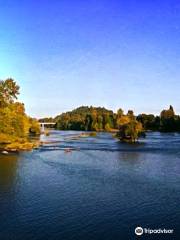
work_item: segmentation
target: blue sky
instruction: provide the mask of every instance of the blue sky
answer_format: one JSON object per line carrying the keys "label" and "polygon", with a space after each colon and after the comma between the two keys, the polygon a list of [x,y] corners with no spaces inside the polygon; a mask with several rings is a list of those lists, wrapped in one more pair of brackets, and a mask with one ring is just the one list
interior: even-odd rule
{"label": "blue sky", "polygon": [[104,106],[115,111],[121,107],[126,111],[131,108],[137,113],[148,112],[159,113],[161,109],[167,108],[171,103],[179,114],[180,112],[180,7],[180,2],[171,0],[167,1],[158,0],[154,1],[126,0],[81,0],[54,0],[50,1],[44,0],[0,0],[0,78],[13,77],[21,87],[21,93],[20,100],[25,103],[27,113],[34,117],[53,116],[82,105]]}

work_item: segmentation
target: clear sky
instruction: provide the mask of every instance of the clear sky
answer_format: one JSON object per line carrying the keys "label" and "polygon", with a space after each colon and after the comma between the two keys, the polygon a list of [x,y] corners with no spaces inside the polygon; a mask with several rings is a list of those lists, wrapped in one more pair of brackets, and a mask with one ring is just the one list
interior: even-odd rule
{"label": "clear sky", "polygon": [[20,100],[25,102],[27,113],[35,117],[52,116],[82,105],[102,106],[116,110],[120,107],[125,110],[132,109],[137,113],[148,112],[159,113],[161,109],[166,108],[172,103],[176,111],[180,114],[180,1],[165,0],[71,0],[0,0],[0,78],[12,77],[17,81],[21,88]]}

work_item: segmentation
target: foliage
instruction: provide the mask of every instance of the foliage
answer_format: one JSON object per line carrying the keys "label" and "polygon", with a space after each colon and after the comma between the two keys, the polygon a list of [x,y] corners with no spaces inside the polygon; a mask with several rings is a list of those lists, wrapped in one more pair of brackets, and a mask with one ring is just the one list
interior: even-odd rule
{"label": "foliage", "polygon": [[115,127],[115,122],[114,115],[113,111],[105,109],[106,108],[96,107],[92,107],[82,106],[70,112],[67,112],[60,115],[55,118],[57,129],[66,130],[76,130],[97,131],[102,131],[104,130],[109,131]]}
{"label": "foliage", "polygon": [[34,119],[29,118],[25,113],[25,111],[24,104],[19,102],[15,102],[19,93],[19,87],[15,82],[13,79],[8,79],[4,81],[2,79],[0,82],[0,143],[11,143],[21,141],[27,138],[30,131],[35,133],[39,133],[40,131],[38,122]]}
{"label": "foliage", "polygon": [[142,123],[144,129],[147,130],[153,130],[158,131],[160,126],[160,118],[159,116],[155,116],[152,114],[143,114],[145,113],[141,114],[137,116],[137,120]]}
{"label": "foliage", "polygon": [[36,119],[30,118],[29,120],[30,124],[29,133],[36,135],[39,135],[40,133],[40,127],[38,121]]}
{"label": "foliage", "polygon": [[128,111],[127,115],[122,114],[117,117],[117,123],[119,130],[118,134],[117,134],[121,141],[130,142],[136,142],[136,141],[140,136],[143,132],[143,128],[141,123],[137,121],[133,113],[133,111]]}
{"label": "foliage", "polygon": [[38,146],[36,143],[26,141],[23,143],[22,143],[18,141],[17,142],[13,142],[7,145],[5,149],[8,151],[18,151],[22,150],[20,151],[24,150],[29,151],[27,150],[32,150],[32,148],[34,148]]}
{"label": "foliage", "polygon": [[137,116],[137,120],[142,123],[143,126],[145,130],[149,130],[165,132],[179,132],[180,130],[180,116],[176,115],[174,110],[172,106],[170,105],[169,109],[161,111],[160,116],[155,116],[152,114],[141,114]]}
{"label": "foliage", "polygon": [[39,122],[44,122],[49,123],[50,122],[54,122],[54,119],[51,117],[48,117],[44,118],[38,119]]}
{"label": "foliage", "polygon": [[19,87],[13,79],[9,78],[8,79],[4,80],[6,81],[0,80],[0,107],[1,107],[8,104],[12,103],[16,98],[17,100],[17,96],[19,93]]}
{"label": "foliage", "polygon": [[60,115],[53,119],[49,118],[41,119],[41,121],[47,121],[56,122],[56,128],[63,130],[74,130],[97,131],[119,131],[119,137],[128,141],[134,141],[138,139],[139,135],[143,134],[143,132],[149,130],[156,131],[169,132],[180,131],[180,116],[176,115],[172,106],[170,106],[168,110],[163,110],[159,117],[152,114],[140,114],[136,117],[131,109],[126,115],[121,108],[115,114],[113,111],[100,107],[93,107],[83,106],[71,111],[67,112]]}
{"label": "foliage", "polygon": [[173,107],[171,105],[170,108],[168,110],[164,110],[161,112],[160,119],[160,130],[165,132],[169,132],[177,130],[176,129],[176,119]]}

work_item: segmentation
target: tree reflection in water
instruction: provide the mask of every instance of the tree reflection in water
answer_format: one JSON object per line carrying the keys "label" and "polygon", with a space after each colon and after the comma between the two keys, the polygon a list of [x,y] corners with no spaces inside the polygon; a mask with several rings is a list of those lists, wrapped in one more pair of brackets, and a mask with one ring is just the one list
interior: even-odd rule
{"label": "tree reflection in water", "polygon": [[0,193],[3,192],[9,192],[13,187],[14,189],[14,185],[16,182],[17,173],[18,163],[18,155],[11,154],[9,155],[4,155],[0,154]]}

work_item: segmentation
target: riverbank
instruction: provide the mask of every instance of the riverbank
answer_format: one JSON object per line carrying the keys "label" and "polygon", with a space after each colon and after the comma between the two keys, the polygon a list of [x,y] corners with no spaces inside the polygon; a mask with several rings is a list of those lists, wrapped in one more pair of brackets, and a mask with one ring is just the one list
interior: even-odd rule
{"label": "riverbank", "polygon": [[[30,151],[35,148],[37,148],[42,145],[45,144],[49,144],[53,142],[49,141],[46,141],[34,140],[26,138],[22,138],[12,137],[8,135],[4,134],[2,135],[1,133],[0,138],[0,153],[6,154],[14,152],[29,151]],[[88,133],[84,133],[78,134],[70,138],[71,140],[75,140],[80,138],[91,137],[96,137],[97,133],[95,132],[90,132]],[[48,136],[49,136],[49,132],[45,134],[43,135]],[[58,140],[57,142],[59,142]]]}
{"label": "riverbank", "polygon": [[0,152],[3,153],[3,152],[7,154],[9,152],[29,151],[30,151],[34,148],[37,148],[40,144],[38,140],[31,141],[29,138],[22,137],[22,138],[11,136],[4,134],[0,134]]}

